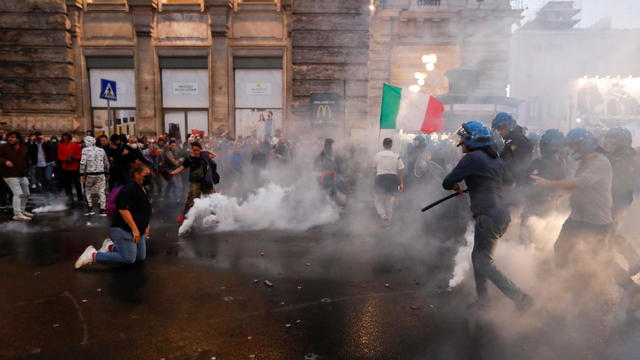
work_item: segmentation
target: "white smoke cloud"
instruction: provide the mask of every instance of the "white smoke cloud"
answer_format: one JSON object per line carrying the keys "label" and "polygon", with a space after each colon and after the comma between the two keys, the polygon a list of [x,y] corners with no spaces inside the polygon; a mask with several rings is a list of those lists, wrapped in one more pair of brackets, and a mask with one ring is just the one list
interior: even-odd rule
{"label": "white smoke cloud", "polygon": [[219,231],[252,230],[272,229],[281,230],[305,231],[315,226],[327,224],[337,221],[339,217],[339,211],[333,202],[329,200],[327,196],[317,190],[308,192],[302,189],[294,187],[284,187],[271,183],[250,194],[244,201],[235,197],[218,194],[214,194],[195,200],[194,205],[187,214],[184,222],[179,229],[179,234],[183,234],[191,230],[194,226],[199,225]]}

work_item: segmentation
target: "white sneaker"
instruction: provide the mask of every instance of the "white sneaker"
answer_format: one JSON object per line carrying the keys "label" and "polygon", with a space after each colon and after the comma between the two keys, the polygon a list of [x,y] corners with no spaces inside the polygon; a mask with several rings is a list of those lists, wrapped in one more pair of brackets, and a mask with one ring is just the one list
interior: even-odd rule
{"label": "white sneaker", "polygon": [[90,264],[94,262],[94,256],[97,252],[95,248],[92,246],[88,246],[82,254],[76,261],[74,267],[75,265],[75,269],[79,269],[79,268]]}
{"label": "white sneaker", "polygon": [[22,213],[14,216],[13,215],[13,220],[20,221],[28,221],[33,220],[30,217],[26,216]]}
{"label": "white sneaker", "polygon": [[83,214],[86,216],[91,216],[95,215],[95,212],[93,210],[89,210]]}
{"label": "white sneaker", "polygon": [[110,252],[112,251],[110,247],[111,247],[115,244],[114,243],[110,238],[106,238],[103,242],[101,248],[97,251],[101,253]]}
{"label": "white sneaker", "polygon": [[26,211],[23,211],[22,214],[28,217],[33,218],[34,216],[34,214]]}

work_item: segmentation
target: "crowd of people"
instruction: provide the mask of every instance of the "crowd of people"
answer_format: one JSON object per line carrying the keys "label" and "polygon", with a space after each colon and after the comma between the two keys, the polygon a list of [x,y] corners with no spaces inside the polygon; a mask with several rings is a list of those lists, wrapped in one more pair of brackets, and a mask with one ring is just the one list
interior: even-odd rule
{"label": "crowd of people", "polygon": [[[131,169],[136,165],[145,165],[151,170],[148,189],[154,201],[178,204],[186,200],[183,216],[187,212],[194,199],[203,194],[211,194],[220,179],[217,167],[222,166],[230,177],[239,177],[245,172],[265,168],[269,161],[287,164],[292,152],[291,146],[280,131],[276,130],[275,135],[267,141],[258,142],[253,138],[233,138],[225,134],[211,138],[195,130],[184,143],[166,134],[153,138],[122,134],[93,136],[91,130],[81,137],[65,133],[59,138],[55,136],[44,137],[38,130],[26,137],[16,131],[0,132],[0,175],[6,180],[0,183],[0,205],[13,205],[13,220],[29,221],[34,215],[26,210],[26,202],[32,192],[42,193],[49,202],[55,201],[63,194],[66,206],[86,208],[85,215],[92,216],[96,214],[106,216],[107,194],[113,189],[131,182]],[[179,221],[185,219],[181,214]]]}
{"label": "crowd of people", "polygon": [[[382,227],[391,230],[395,211],[403,206],[402,192],[418,189],[426,182],[439,183],[444,189],[469,195],[471,219],[476,223],[472,258],[479,308],[488,305],[487,282],[491,281],[523,311],[532,306],[533,298],[511,281],[494,263],[493,256],[498,240],[505,234],[515,215],[520,217],[519,242],[532,243],[531,217],[542,218],[561,208],[566,194],[568,216],[555,243],[555,262],[559,268],[584,259],[606,272],[632,296],[640,295],[640,287],[630,278],[640,271],[640,256],[632,244],[618,232],[633,202],[640,173],[640,157],[632,145],[632,135],[626,128],[613,128],[599,137],[587,128],[576,128],[565,134],[552,128],[537,136],[519,125],[511,115],[499,112],[489,127],[477,121],[466,122],[451,137],[441,136],[383,139],[381,151],[371,157],[364,148],[345,146],[337,152],[332,138],[289,142],[281,131],[276,130],[273,137],[259,141],[255,137],[235,138],[224,133],[211,138],[195,130],[185,142],[164,134],[155,139],[121,135],[94,137],[89,131],[81,139],[68,134],[47,138],[36,132],[25,138],[13,131],[0,135],[0,173],[2,177],[1,200],[12,203],[14,221],[30,221],[34,215],[26,209],[30,191],[37,190],[51,199],[63,193],[69,205],[86,207],[85,215],[113,216],[110,237],[98,251],[90,245],[75,264],[78,268],[96,261],[131,263],[145,258],[145,240],[148,235],[151,211],[155,204],[185,204],[177,220],[182,222],[195,199],[219,191],[245,194],[264,184],[260,174],[267,168],[277,169],[276,173],[284,173],[303,161],[309,164],[320,188],[331,199],[342,206],[361,189],[366,188]],[[443,217],[441,222],[455,222],[458,234],[464,234],[469,218],[461,210],[454,216]],[[612,259],[615,252],[627,259],[629,267],[623,270]],[[371,179],[367,188],[361,178]]]}

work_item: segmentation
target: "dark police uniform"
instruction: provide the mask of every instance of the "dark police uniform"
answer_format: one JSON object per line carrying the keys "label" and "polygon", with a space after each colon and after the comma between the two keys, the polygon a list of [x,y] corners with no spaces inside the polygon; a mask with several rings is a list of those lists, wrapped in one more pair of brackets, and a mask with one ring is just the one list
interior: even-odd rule
{"label": "dark police uniform", "polygon": [[465,155],[451,172],[444,178],[443,187],[448,190],[452,190],[455,185],[464,180],[469,191],[471,203],[471,209],[475,222],[474,248],[472,254],[472,259],[477,293],[480,300],[487,300],[487,279],[494,283],[506,296],[516,302],[521,301],[527,296],[494,265],[493,254],[498,240],[506,231],[510,222],[510,215],[502,200],[503,186],[508,186],[514,183],[512,176],[501,159],[492,157],[482,150],[477,150]]}

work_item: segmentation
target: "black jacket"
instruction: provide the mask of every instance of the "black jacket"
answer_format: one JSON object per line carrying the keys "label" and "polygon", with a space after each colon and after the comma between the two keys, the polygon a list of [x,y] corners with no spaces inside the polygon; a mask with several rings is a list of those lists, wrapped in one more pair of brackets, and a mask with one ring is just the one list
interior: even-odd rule
{"label": "black jacket", "polygon": [[500,155],[506,166],[513,176],[518,186],[526,182],[529,174],[528,173],[533,157],[533,147],[529,140],[526,137],[523,128],[519,126],[516,126],[505,139],[505,146]]}
{"label": "black jacket", "polygon": [[[57,159],[55,146],[49,141],[42,142],[45,157],[45,161],[48,163],[56,161]],[[29,154],[32,165],[37,166],[38,162],[38,153],[39,143],[29,143]]]}

